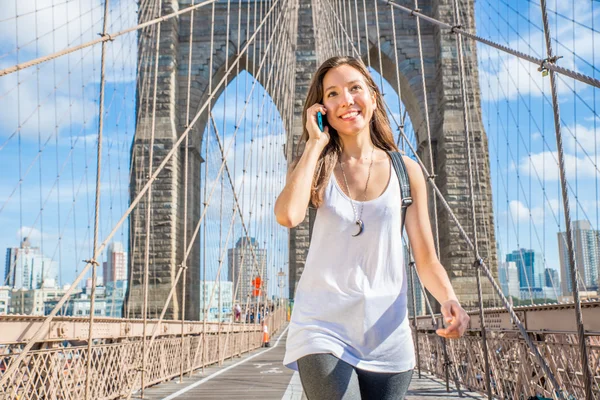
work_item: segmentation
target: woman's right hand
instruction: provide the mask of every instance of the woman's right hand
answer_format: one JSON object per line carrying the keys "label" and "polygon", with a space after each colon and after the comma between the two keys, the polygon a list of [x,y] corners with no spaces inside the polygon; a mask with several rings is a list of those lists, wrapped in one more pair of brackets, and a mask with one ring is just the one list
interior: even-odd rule
{"label": "woman's right hand", "polygon": [[329,127],[325,125],[324,127],[324,131],[320,131],[317,120],[317,112],[321,112],[324,117],[326,114],[326,108],[322,105],[317,103],[307,109],[306,127],[309,136],[309,140],[317,145],[323,150],[329,142],[330,138],[329,131]]}

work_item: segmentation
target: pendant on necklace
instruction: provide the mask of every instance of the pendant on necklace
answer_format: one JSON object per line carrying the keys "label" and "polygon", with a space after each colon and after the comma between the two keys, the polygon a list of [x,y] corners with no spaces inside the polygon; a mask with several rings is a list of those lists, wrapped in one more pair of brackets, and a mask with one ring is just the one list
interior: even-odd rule
{"label": "pendant on necklace", "polygon": [[363,232],[364,228],[364,224],[362,220],[360,219],[359,219],[355,222],[358,226],[359,224],[359,229],[358,233],[357,233],[351,236],[355,237],[359,235]]}

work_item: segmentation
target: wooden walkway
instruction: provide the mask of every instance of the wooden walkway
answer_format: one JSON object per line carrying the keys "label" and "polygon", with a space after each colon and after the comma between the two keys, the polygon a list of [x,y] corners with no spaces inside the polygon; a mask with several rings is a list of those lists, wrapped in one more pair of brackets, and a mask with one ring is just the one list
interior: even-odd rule
{"label": "wooden walkway", "polygon": [[[213,366],[206,368],[204,374],[197,372],[190,377],[186,376],[180,384],[177,379],[146,389],[143,399],[150,400],[223,400],[243,400],[250,399],[273,400],[307,400],[303,394],[298,374],[282,365],[285,348],[286,331],[284,328],[282,337],[276,336],[271,338],[272,347],[267,349],[260,349],[233,360],[226,360],[222,366]],[[445,385],[443,381],[426,374],[419,379],[415,371],[406,400],[413,400],[454,399],[459,397],[456,391],[446,392]],[[465,399],[484,399],[479,394],[463,393]],[[139,392],[132,397],[140,398]]]}

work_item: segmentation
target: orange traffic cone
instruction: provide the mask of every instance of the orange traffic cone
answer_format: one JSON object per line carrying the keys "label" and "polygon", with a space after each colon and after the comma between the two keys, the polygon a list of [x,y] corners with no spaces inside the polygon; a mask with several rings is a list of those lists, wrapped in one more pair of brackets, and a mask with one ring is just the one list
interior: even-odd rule
{"label": "orange traffic cone", "polygon": [[268,330],[268,327],[265,323],[263,326],[263,347],[270,347],[270,342]]}

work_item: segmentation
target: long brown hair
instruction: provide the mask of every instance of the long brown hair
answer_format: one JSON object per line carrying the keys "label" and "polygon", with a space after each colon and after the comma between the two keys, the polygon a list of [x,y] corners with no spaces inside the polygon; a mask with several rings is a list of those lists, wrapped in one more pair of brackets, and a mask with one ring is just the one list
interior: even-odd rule
{"label": "long brown hair", "polygon": [[[370,136],[373,143],[379,149],[390,151],[399,151],[394,141],[392,131],[387,114],[385,110],[381,92],[373,80],[366,66],[360,59],[346,56],[336,56],[325,61],[318,69],[312,79],[302,113],[302,119],[303,133],[299,143],[307,143],[309,136],[306,126],[307,120],[306,112],[308,108],[317,103],[323,104],[323,79],[328,71],[343,65],[349,65],[362,74],[369,88],[370,93],[375,96],[376,106],[370,121]],[[342,151],[342,143],[336,130],[329,125],[330,140],[320,155],[316,167],[311,189],[310,203],[315,207],[322,205],[325,186],[337,162]]]}

